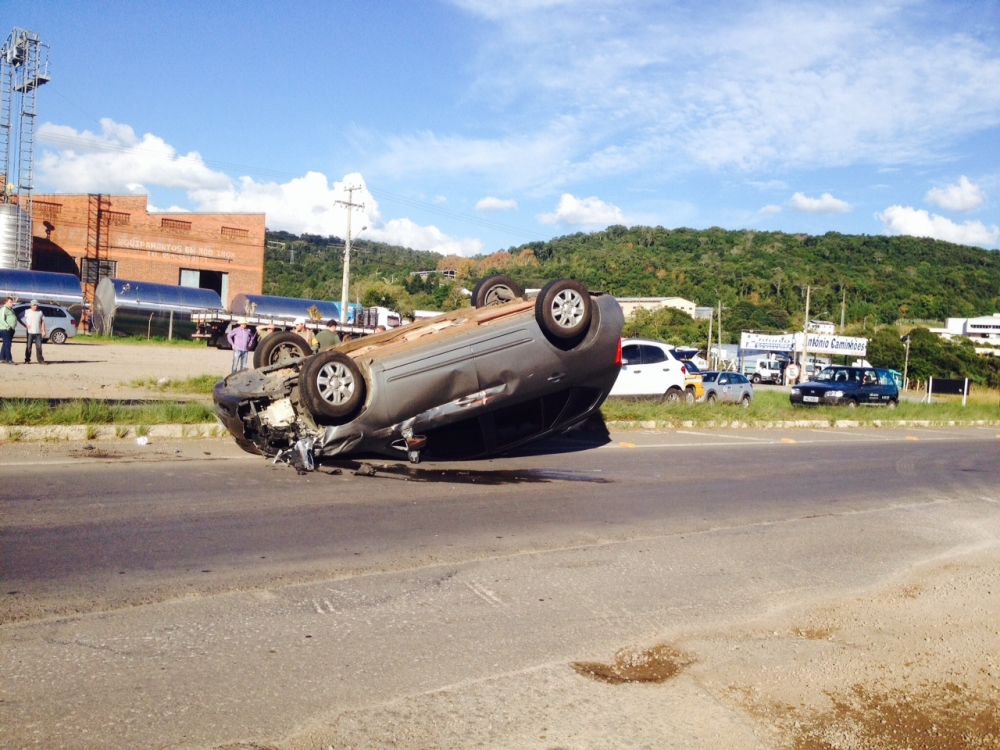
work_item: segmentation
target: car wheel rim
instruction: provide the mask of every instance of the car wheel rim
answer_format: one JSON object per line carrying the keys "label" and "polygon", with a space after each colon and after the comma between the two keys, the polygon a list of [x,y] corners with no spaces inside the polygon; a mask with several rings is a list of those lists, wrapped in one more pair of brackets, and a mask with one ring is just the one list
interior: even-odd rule
{"label": "car wheel rim", "polygon": [[515,295],[513,290],[505,285],[496,285],[491,288],[485,296],[484,302],[484,306],[496,306],[508,303],[515,299]]}
{"label": "car wheel rim", "polygon": [[585,314],[585,302],[581,294],[571,288],[558,292],[551,305],[552,317],[556,324],[563,328],[573,328],[581,322]]}
{"label": "car wheel rim", "polygon": [[321,367],[316,377],[317,389],[321,398],[328,403],[338,406],[347,403],[353,395],[355,388],[355,381],[353,376],[347,368],[341,363],[330,363]]}

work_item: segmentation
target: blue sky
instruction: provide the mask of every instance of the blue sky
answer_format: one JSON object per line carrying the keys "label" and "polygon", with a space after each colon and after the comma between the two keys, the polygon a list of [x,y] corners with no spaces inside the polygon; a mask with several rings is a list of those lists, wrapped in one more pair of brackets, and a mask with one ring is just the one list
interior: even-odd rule
{"label": "blue sky", "polygon": [[38,191],[146,193],[157,210],[264,211],[270,229],[344,235],[344,185],[362,185],[352,226],[362,237],[465,256],[614,224],[741,228],[816,233],[916,234],[993,248],[1000,246],[1000,10],[999,2],[668,2],[580,0],[426,0],[422,2],[156,2],[0,0],[0,35],[17,26],[37,32],[50,47],[52,82],[39,91]]}

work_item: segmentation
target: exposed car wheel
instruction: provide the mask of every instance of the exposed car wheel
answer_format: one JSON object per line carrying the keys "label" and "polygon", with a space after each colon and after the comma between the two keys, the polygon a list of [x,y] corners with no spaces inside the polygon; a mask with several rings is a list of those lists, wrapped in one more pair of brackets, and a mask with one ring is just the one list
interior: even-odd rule
{"label": "exposed car wheel", "polygon": [[762,379],[760,375],[758,374],[754,374],[751,378],[752,383],[756,384],[760,384]]}
{"label": "exposed car wheel", "polygon": [[253,357],[253,364],[255,368],[259,368],[280,363],[289,363],[310,356],[311,352],[309,345],[300,335],[290,332],[274,332],[265,337],[255,349]]}
{"label": "exposed car wheel", "polygon": [[685,403],[689,405],[693,405],[696,401],[695,393],[693,389],[685,389],[684,399]]}
{"label": "exposed car wheel", "polygon": [[853,399],[851,399],[847,401],[846,406],[848,409],[856,409],[858,405],[857,401]]}
{"label": "exposed car wheel", "polygon": [[898,403],[896,400],[889,400],[886,404],[886,408],[892,410],[890,409],[895,409]]}
{"label": "exposed car wheel", "polygon": [[741,406],[746,409],[750,407],[752,399],[749,395],[744,395],[741,400]]}
{"label": "exposed car wheel", "polygon": [[329,350],[311,357],[302,369],[300,376],[300,388],[303,403],[315,417],[340,420],[353,416],[365,399],[365,382],[360,370],[351,358],[340,352]]}
{"label": "exposed car wheel", "polygon": [[579,282],[571,279],[558,279],[550,282],[543,287],[535,301],[535,317],[542,330],[548,335],[562,341],[571,341],[584,335],[588,329],[592,315],[592,300],[585,286]]}
{"label": "exposed car wheel", "polygon": [[710,392],[706,398],[706,403],[711,406],[715,406],[717,402],[717,396],[714,392]]}
{"label": "exposed car wheel", "polygon": [[517,298],[523,296],[523,291],[519,285],[507,276],[495,275],[483,279],[477,283],[472,292],[472,301],[474,306],[478,308],[502,305],[513,301]]}
{"label": "exposed car wheel", "polygon": [[663,395],[662,402],[666,404],[672,405],[680,403],[682,396],[682,392],[677,388],[672,388]]}
{"label": "exposed car wheel", "polygon": [[54,329],[49,335],[49,341],[54,344],[62,344],[66,343],[68,337],[64,330],[60,329]]}

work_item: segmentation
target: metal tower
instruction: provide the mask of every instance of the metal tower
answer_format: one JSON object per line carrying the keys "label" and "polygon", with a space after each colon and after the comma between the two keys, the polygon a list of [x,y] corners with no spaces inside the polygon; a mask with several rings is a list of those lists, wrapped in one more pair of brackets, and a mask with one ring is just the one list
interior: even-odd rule
{"label": "metal tower", "polygon": [[[0,51],[0,92],[2,99],[0,106],[0,174],[3,180],[0,202],[17,203],[26,215],[27,223],[17,222],[17,247],[25,248],[29,266],[30,262],[33,206],[32,202],[34,151],[34,135],[36,112],[37,88],[50,80],[49,72],[48,47],[42,43],[37,33],[14,27]],[[16,164],[12,170],[11,158],[12,144],[16,157]],[[16,125],[12,118],[15,110],[18,114]]]}

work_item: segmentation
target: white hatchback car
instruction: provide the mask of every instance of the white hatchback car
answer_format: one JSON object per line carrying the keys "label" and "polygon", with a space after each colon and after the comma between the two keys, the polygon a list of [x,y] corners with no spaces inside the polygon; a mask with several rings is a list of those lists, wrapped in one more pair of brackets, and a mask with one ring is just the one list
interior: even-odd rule
{"label": "white hatchback car", "polygon": [[682,400],[694,403],[694,393],[685,389],[686,368],[673,354],[670,346],[662,342],[642,339],[622,339],[622,366],[617,379],[608,396],[613,397],[656,397],[667,403],[676,403]]}
{"label": "white hatchback car", "polygon": [[[66,308],[49,303],[43,303],[38,306],[44,316],[47,335],[45,341],[57,344],[65,344],[68,338],[76,336],[78,322]],[[30,308],[30,304],[20,303],[13,306],[13,310],[19,321],[23,318],[24,313]],[[26,339],[26,328],[19,322],[15,330],[15,338]]]}

